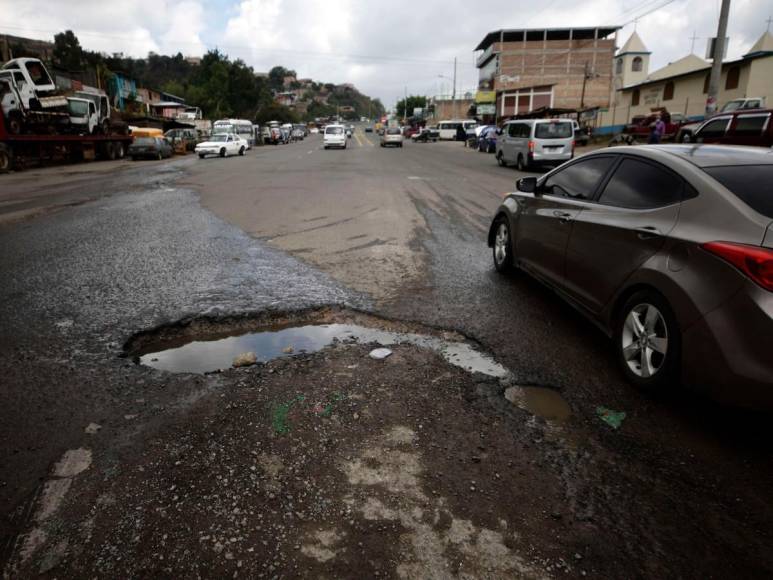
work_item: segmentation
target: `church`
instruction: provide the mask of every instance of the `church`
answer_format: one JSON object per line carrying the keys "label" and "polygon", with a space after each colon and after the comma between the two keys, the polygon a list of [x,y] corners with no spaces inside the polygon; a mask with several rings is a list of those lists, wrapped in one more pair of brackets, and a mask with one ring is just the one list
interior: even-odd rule
{"label": "church", "polygon": [[[704,117],[711,67],[711,63],[694,54],[690,54],[655,71],[649,73],[650,52],[635,30],[615,56],[613,64],[612,91],[609,109],[600,113],[596,124],[600,133],[618,132],[636,115],[648,115],[653,109],[663,107],[672,113],[680,113],[692,119],[699,120]],[[769,108],[773,108],[773,35],[766,31],[746,54],[737,59],[723,62],[717,102],[720,109],[728,101],[739,98],[764,97]]]}

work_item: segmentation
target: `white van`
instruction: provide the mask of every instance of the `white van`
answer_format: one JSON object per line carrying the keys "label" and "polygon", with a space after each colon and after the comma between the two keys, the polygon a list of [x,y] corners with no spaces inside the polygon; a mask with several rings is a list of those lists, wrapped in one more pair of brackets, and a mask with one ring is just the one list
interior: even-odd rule
{"label": "white van", "polygon": [[536,165],[545,164],[559,164],[573,158],[575,145],[573,121],[569,119],[531,119],[508,121],[503,127],[497,139],[496,152],[496,157],[500,166],[515,164],[519,170],[524,171]]}
{"label": "white van", "polygon": [[253,123],[250,121],[242,119],[223,119],[214,122],[212,130],[212,134],[229,133],[238,135],[248,143],[248,150],[255,144],[255,139],[253,127]]}
{"label": "white van", "polygon": [[477,121],[466,119],[458,119],[454,120],[441,121],[438,125],[439,135],[439,139],[444,140],[455,140],[457,131],[460,125],[464,127],[465,131],[468,135],[472,135],[477,125]]}
{"label": "white van", "polygon": [[324,149],[327,149],[331,147],[338,147],[346,149],[347,145],[346,128],[341,124],[330,124],[325,127],[323,139]]}

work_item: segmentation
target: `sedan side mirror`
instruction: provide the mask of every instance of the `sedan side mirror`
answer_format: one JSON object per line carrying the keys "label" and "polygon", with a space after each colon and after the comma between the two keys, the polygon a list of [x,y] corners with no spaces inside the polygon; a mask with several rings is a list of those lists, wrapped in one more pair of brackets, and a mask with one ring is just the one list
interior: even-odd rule
{"label": "sedan side mirror", "polygon": [[517,190],[526,193],[537,193],[537,177],[530,176],[521,178],[516,181],[516,186]]}

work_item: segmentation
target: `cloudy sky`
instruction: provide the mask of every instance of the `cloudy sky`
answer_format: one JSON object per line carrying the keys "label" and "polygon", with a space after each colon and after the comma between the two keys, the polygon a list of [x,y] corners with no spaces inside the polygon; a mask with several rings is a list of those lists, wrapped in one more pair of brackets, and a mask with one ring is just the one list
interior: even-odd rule
{"label": "cloudy sky", "polygon": [[[409,94],[450,94],[454,58],[458,59],[458,92],[473,90],[477,80],[473,49],[488,31],[509,28],[625,25],[619,35],[619,45],[631,34],[634,18],[664,4],[667,0],[542,0],[489,0],[485,3],[466,0],[381,1],[339,0],[0,0],[0,32],[49,40],[57,30],[72,29],[87,49],[144,56],[149,52],[198,55],[216,46],[233,58],[241,58],[260,72],[279,64],[296,70],[300,76],[328,82],[351,82],[367,94],[379,97],[389,106],[407,89]],[[689,53],[694,34],[696,54],[705,55],[706,38],[715,34],[721,0],[674,0],[636,22],[637,30],[653,53],[651,71]],[[766,20],[773,15],[773,0],[732,0],[729,29],[729,58],[743,55],[767,28]]]}

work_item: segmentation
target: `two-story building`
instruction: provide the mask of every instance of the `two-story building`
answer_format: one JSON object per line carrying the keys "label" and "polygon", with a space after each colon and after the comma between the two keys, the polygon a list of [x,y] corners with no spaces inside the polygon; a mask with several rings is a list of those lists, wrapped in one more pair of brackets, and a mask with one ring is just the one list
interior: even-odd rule
{"label": "two-story building", "polygon": [[496,117],[502,119],[544,108],[577,109],[608,106],[612,89],[612,74],[618,26],[603,27],[499,30],[488,33],[475,49],[479,54],[477,58],[479,73],[479,112],[488,111],[494,101]]}

